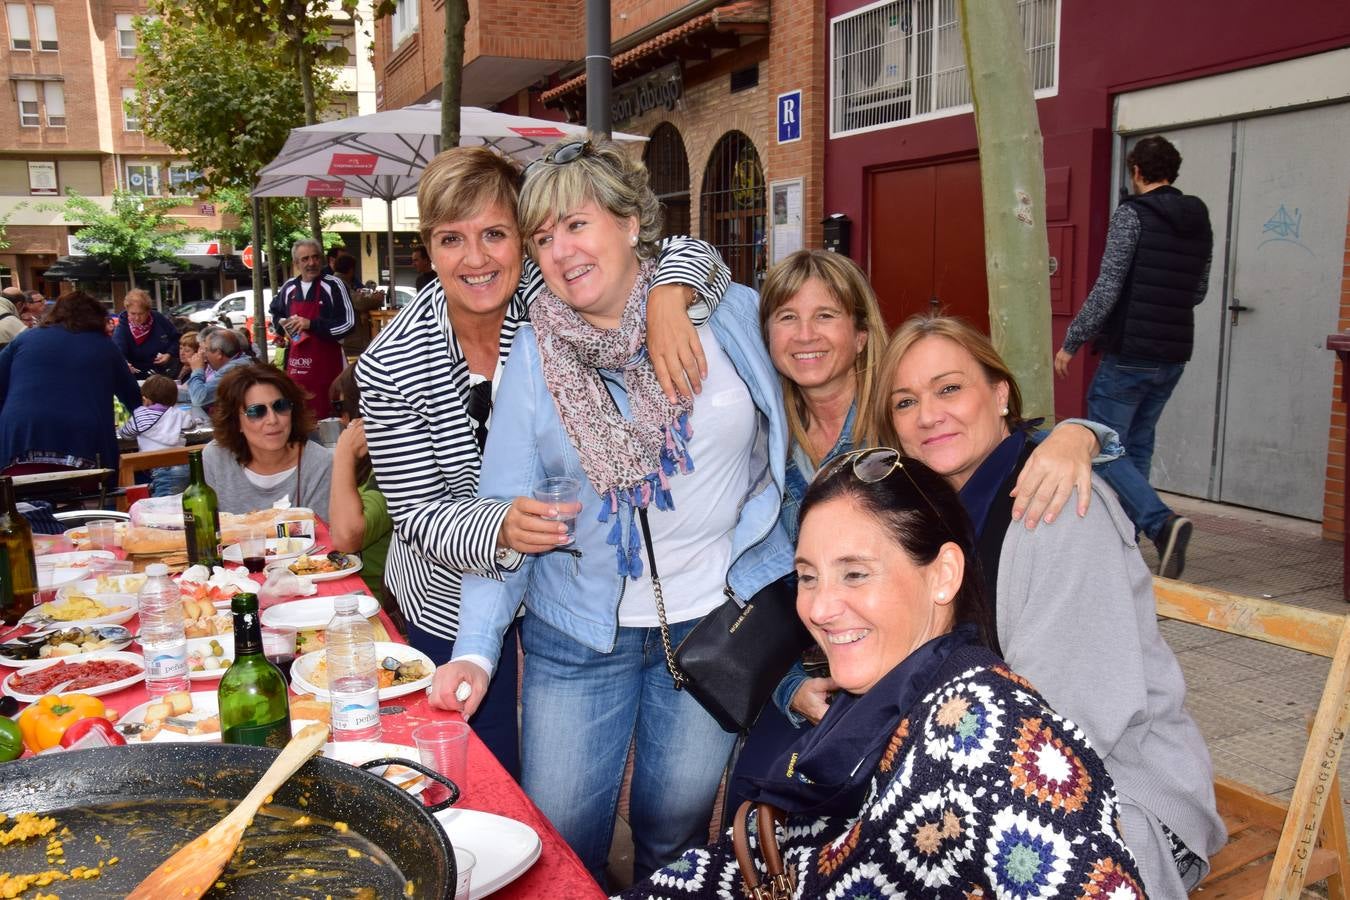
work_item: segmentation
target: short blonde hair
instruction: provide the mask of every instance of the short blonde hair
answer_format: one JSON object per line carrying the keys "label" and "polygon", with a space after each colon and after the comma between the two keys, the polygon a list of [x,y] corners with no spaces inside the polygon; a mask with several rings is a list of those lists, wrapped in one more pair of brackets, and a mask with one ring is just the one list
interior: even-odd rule
{"label": "short blonde hair", "polygon": [[435,227],[468,218],[495,204],[503,206],[509,214],[515,215],[518,195],[519,170],[511,161],[484,147],[455,147],[440,152],[424,170],[419,182],[417,197],[421,240],[425,247],[431,247],[431,234]]}
{"label": "short blonde hair", "polygon": [[1016,379],[987,336],[960,319],[955,317],[921,314],[909,317],[892,336],[881,359],[878,371],[881,387],[873,393],[870,416],[881,444],[902,450],[891,416],[891,391],[889,387],[904,356],[921,340],[931,337],[944,337],[965,349],[981,367],[989,384],[995,385],[1001,382],[1008,384],[1007,413],[1002,416],[1010,432],[1022,424],[1022,399]]}
{"label": "short blonde hair", "polygon": [[557,143],[549,148],[542,161],[530,167],[520,193],[519,222],[527,250],[534,259],[536,251],[528,237],[548,221],[565,215],[588,202],[593,202],[617,218],[637,218],[639,231],[636,252],[641,259],[649,259],[656,256],[661,234],[660,205],[650,187],[647,169],[641,162],[624,151],[614,142],[589,138],[580,156],[568,163],[551,163],[546,160],[561,147],[576,143],[575,139]]}
{"label": "short blonde hair", "polygon": [[123,309],[128,308],[131,304],[136,303],[143,304],[146,311],[152,310],[152,302],[150,294],[146,290],[137,288],[128,291],[123,299]]}
{"label": "short blonde hair", "polygon": [[[867,341],[855,360],[855,417],[852,439],[854,447],[867,447],[877,443],[869,411],[878,361],[886,344],[888,332],[875,294],[862,270],[847,256],[822,250],[799,250],[768,269],[762,289],[760,307],[761,335],[768,346],[771,317],[803,288],[810,279],[818,280],[851,318],[856,329],[867,336]],[[783,375],[781,379],[790,434],[795,443],[818,463],[807,437],[810,422],[805,397],[796,383]]]}

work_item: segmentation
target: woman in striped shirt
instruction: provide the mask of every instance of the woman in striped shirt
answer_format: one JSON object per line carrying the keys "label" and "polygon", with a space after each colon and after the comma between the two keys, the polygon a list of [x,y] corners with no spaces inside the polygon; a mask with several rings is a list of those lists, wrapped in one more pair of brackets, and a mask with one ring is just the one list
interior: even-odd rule
{"label": "woman in striped shirt", "polygon": [[[395,525],[384,577],[407,619],[409,642],[440,664],[449,660],[458,628],[461,576],[464,571],[492,571],[515,558],[514,552],[496,547],[504,513],[497,504],[475,499],[494,387],[515,335],[543,281],[534,263],[525,259],[515,215],[520,176],[514,165],[484,148],[454,148],[439,155],[424,172],[418,194],[422,238],[439,276],[380,333],[362,355],[357,368],[369,453]],[[689,315],[699,309],[706,318],[730,280],[715,250],[703,242],[680,238],[666,241],[649,307],[649,348],[667,390],[697,391],[706,363]],[[490,689],[474,720],[475,730],[514,776],[519,773],[516,718],[516,635],[512,628]],[[521,498],[522,511],[541,529],[523,541],[542,550],[556,545],[555,526],[535,517],[544,505]],[[691,299],[704,302],[689,310]]]}

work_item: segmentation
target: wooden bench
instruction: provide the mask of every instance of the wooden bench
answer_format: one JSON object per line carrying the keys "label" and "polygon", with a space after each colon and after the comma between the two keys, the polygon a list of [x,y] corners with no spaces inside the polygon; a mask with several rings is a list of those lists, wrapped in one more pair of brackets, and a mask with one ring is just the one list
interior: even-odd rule
{"label": "wooden bench", "polygon": [[[135,473],[155,468],[187,464],[189,447],[184,446],[152,451],[121,453],[119,459],[118,487],[127,488],[135,485]],[[118,497],[119,510],[126,511],[126,497]]]}
{"label": "wooden bench", "polygon": [[1212,900],[1232,898],[1274,898],[1296,900],[1305,885],[1326,880],[1329,897],[1346,900],[1350,858],[1337,771],[1346,730],[1350,725],[1350,617],[1301,608],[1276,601],[1242,596],[1155,577],[1154,583],[1159,616],[1330,658],[1332,663],[1311,729],[1291,800],[1287,803],[1236,781],[1220,777],[1215,779],[1216,802],[1230,834],[1227,845],[1211,859],[1212,871],[1192,896]]}

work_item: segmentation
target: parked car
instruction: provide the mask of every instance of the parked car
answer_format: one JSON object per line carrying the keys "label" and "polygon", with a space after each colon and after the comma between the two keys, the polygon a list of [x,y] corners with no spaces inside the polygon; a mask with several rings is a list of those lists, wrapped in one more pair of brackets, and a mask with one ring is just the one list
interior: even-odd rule
{"label": "parked car", "polygon": [[[216,301],[212,305],[187,315],[190,321],[200,323],[218,323],[222,317],[228,318],[232,327],[244,325],[251,312],[251,307],[253,300],[252,288],[228,294]],[[272,293],[270,289],[263,289],[264,307],[270,304]]]}
{"label": "parked car", "polygon": [[182,303],[167,310],[168,314],[173,317],[188,317],[195,312],[212,307],[219,301],[215,299],[206,299],[204,300],[193,300]]}
{"label": "parked car", "polygon": [[[394,289],[393,308],[401,309],[413,300],[417,296],[414,288],[402,285],[396,285]],[[389,289],[387,285],[377,286],[372,282],[368,282],[363,286],[359,286],[357,290],[366,291],[381,291],[387,293]]]}

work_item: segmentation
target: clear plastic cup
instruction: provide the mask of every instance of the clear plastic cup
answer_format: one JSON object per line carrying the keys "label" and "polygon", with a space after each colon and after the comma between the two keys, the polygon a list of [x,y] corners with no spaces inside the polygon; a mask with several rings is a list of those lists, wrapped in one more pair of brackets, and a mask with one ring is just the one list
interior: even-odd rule
{"label": "clear plastic cup", "polygon": [[[580,484],[577,479],[564,476],[556,476],[543,479],[535,484],[533,490],[534,499],[551,504],[574,504],[578,501]],[[545,516],[545,520],[551,520],[565,523],[567,527],[567,539],[569,543],[575,538],[575,529],[576,511],[565,513],[561,512],[555,516]]]}
{"label": "clear plastic cup", "polygon": [[414,730],[412,736],[422,763],[455,783],[462,795],[466,792],[467,747],[470,728],[466,723],[458,721],[444,721],[424,725]]}
{"label": "clear plastic cup", "polygon": [[88,522],[86,526],[89,538],[89,549],[98,550],[107,550],[116,548],[118,544],[116,531],[118,524],[117,520],[111,519],[95,519]]}
{"label": "clear plastic cup", "polygon": [[456,882],[455,897],[459,900],[469,900],[472,872],[476,864],[476,858],[472,852],[459,846],[454,848],[457,877]]}

